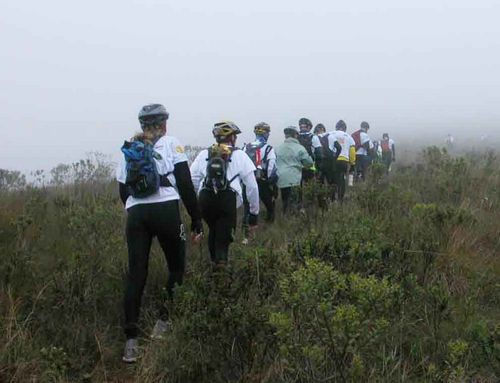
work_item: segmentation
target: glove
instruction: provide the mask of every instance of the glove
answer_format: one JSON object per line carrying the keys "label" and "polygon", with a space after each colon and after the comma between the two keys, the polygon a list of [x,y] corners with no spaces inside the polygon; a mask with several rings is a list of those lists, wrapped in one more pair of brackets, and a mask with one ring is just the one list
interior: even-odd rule
{"label": "glove", "polygon": [[203,233],[203,225],[201,220],[199,219],[197,220],[193,220],[191,224],[191,232],[198,235]]}
{"label": "glove", "polygon": [[203,226],[202,222],[199,218],[198,220],[193,220],[191,224],[191,240],[195,243],[199,243],[203,237]]}
{"label": "glove", "polygon": [[249,226],[257,226],[258,222],[258,215],[254,214],[249,214],[249,216],[248,220]]}

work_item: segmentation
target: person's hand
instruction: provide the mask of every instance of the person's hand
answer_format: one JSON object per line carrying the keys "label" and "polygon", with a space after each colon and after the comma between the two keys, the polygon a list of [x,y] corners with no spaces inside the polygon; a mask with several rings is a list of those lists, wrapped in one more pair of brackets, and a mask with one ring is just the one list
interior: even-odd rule
{"label": "person's hand", "polygon": [[248,223],[250,227],[256,227],[258,224],[258,215],[256,214],[249,214]]}
{"label": "person's hand", "polygon": [[193,220],[191,224],[191,238],[193,242],[197,243],[202,239],[203,235],[203,225],[201,220]]}

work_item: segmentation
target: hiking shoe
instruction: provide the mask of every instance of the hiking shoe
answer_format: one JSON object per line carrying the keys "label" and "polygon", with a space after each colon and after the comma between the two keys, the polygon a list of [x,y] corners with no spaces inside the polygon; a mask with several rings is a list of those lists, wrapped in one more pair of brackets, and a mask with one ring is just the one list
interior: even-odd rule
{"label": "hiking shoe", "polygon": [[152,339],[160,340],[164,338],[164,334],[171,328],[171,322],[167,321],[159,320],[157,320],[150,336],[151,340]]}
{"label": "hiking shoe", "polygon": [[127,340],[125,345],[124,352],[122,359],[125,363],[134,363],[136,362],[139,355],[138,342],[137,338],[132,338]]}

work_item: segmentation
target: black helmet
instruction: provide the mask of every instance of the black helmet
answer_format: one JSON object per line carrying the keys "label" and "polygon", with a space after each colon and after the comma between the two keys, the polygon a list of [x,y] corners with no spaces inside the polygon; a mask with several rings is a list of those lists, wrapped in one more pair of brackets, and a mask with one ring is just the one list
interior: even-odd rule
{"label": "black helmet", "polygon": [[241,133],[241,131],[237,125],[234,122],[230,121],[223,121],[215,124],[213,129],[212,132],[214,136],[214,137],[218,139],[227,137],[231,135],[236,135]]}
{"label": "black helmet", "polygon": [[336,125],[336,130],[346,131],[347,127],[345,122],[343,120],[339,120]]}
{"label": "black helmet", "polygon": [[360,129],[368,130],[370,128],[369,124],[365,121],[363,121],[360,126],[362,128]]}
{"label": "black helmet", "polygon": [[169,116],[169,114],[164,106],[160,104],[149,104],[142,107],[138,115],[138,118],[140,122],[142,129],[148,126],[157,125],[167,120]]}
{"label": "black helmet", "polygon": [[299,126],[302,125],[306,125],[310,128],[308,129],[312,128],[312,122],[307,118],[304,117],[299,120]]}
{"label": "black helmet", "polygon": [[318,123],[314,128],[314,133],[317,134],[321,132],[319,131],[321,131],[325,132],[326,130],[325,126],[321,123]]}

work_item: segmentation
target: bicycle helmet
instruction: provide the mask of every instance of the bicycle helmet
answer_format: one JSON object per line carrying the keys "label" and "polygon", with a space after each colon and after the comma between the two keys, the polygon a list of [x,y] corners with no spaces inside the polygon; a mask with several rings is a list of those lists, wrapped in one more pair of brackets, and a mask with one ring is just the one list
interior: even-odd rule
{"label": "bicycle helmet", "polygon": [[169,114],[164,106],[160,104],[150,104],[143,106],[139,112],[138,117],[140,123],[143,130],[147,126],[157,125],[162,123],[168,119]]}

